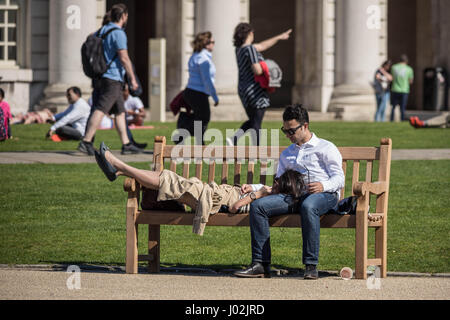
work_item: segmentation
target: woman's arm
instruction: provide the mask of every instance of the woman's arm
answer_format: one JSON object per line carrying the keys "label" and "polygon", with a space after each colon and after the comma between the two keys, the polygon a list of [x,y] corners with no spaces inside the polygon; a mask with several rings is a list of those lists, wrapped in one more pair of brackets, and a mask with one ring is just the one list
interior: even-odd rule
{"label": "woman's arm", "polygon": [[[254,201],[250,198],[250,194],[242,199],[239,200],[230,207],[229,210],[232,213],[236,213],[240,207],[244,206]],[[271,194],[272,190],[272,188],[267,186],[264,186],[259,190],[255,192],[254,193],[257,199],[264,197]]]}
{"label": "woman's arm", "polygon": [[270,48],[276,44],[279,40],[285,40],[289,39],[290,34],[292,31],[292,29],[290,29],[280,34],[268,39],[263,41],[259,43],[254,44],[254,48],[255,47],[257,51],[261,52],[266,50]]}
{"label": "woman's arm", "polygon": [[217,105],[219,101],[217,95],[215,87],[213,81],[211,77],[210,68],[211,70],[211,63],[207,59],[199,64],[200,75],[206,90],[207,90],[208,94],[212,97],[215,103],[215,107]]}

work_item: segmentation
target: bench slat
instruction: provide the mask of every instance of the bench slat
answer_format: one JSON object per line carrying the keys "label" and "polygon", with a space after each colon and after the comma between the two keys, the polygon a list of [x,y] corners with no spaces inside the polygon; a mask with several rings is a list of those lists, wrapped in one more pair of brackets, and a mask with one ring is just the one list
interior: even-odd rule
{"label": "bench slat", "polygon": [[[347,165],[347,161],[345,159],[342,164],[343,169],[344,177],[346,176]],[[341,201],[344,197],[345,193],[345,178],[344,181],[344,185],[342,189],[340,191],[340,199]]]}
{"label": "bench slat", "polygon": [[198,163],[196,163],[195,167],[196,173],[195,171],[195,176],[200,180],[202,180],[202,169],[203,161],[200,159]]}
{"label": "bench slat", "polygon": [[221,182],[223,184],[227,184],[228,182],[228,164],[225,160],[222,165],[222,169]]}
{"label": "bench slat", "polygon": [[372,174],[373,166],[373,162],[372,160],[368,160],[366,164],[366,176],[365,181],[368,182],[372,182]]}
{"label": "bench slat", "polygon": [[238,163],[238,160],[236,160],[234,166],[234,184],[240,184],[241,172],[241,163]]}
{"label": "bench slat", "polygon": [[170,163],[170,171],[176,172],[176,170],[177,162],[175,160],[171,160]]}
{"label": "bench slat", "polygon": [[[275,147],[269,146],[260,146],[259,152],[256,146],[239,146],[235,147],[229,146],[184,146],[165,145],[163,152],[163,157],[166,158],[176,157],[191,158],[195,155],[195,157],[201,157],[203,151],[208,147],[208,157],[211,155],[218,159],[232,159],[237,157],[245,159],[253,158],[257,158],[261,160],[270,159],[278,159],[282,151],[288,147],[286,146]],[[380,147],[338,147],[343,159],[346,160],[380,160]],[[177,148],[174,153],[174,148]]]}
{"label": "bench slat", "polygon": [[[360,161],[358,160],[354,160],[353,165],[352,183],[352,186],[357,182],[359,181],[359,175]],[[353,197],[355,195],[353,191],[352,194]]]}
{"label": "bench slat", "polygon": [[189,178],[189,173],[190,163],[188,162],[184,162],[183,165],[183,171],[182,176],[185,178]]}
{"label": "bench slat", "polygon": [[211,161],[209,165],[208,178],[208,183],[212,182],[213,180],[214,182],[215,174],[215,169],[216,163],[215,161]]}
{"label": "bench slat", "polygon": [[266,177],[267,169],[267,162],[260,161],[260,183],[264,185],[266,185],[266,181],[267,175]]}
{"label": "bench slat", "polygon": [[247,184],[253,184],[254,176],[254,172],[255,166],[254,162],[249,162],[248,165],[247,180]]}
{"label": "bench slat", "polygon": [[[147,210],[141,210],[136,221],[137,224],[162,225],[192,225],[193,223],[194,214],[190,213],[183,213],[179,212],[173,213],[167,211]],[[207,226],[249,226],[249,214],[232,214],[218,213],[210,216]],[[354,228],[356,224],[355,215],[343,215],[329,214],[321,217],[321,228]],[[274,227],[284,227],[301,228],[301,222],[300,215],[293,215],[281,215],[270,219],[270,225]]]}

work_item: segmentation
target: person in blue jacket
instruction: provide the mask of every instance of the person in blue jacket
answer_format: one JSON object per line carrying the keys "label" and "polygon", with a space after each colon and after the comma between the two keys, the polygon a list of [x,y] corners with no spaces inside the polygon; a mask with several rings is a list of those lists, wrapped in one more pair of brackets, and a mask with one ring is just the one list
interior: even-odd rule
{"label": "person in blue jacket", "polygon": [[216,69],[212,59],[212,53],[215,43],[211,31],[205,31],[196,35],[192,45],[194,51],[188,62],[189,77],[187,85],[183,93],[183,97],[186,102],[193,111],[193,121],[201,121],[202,131],[202,137],[195,137],[198,144],[204,144],[203,140],[203,136],[210,120],[210,105],[208,99],[210,95],[214,101],[214,106],[218,105],[219,101],[214,84]]}

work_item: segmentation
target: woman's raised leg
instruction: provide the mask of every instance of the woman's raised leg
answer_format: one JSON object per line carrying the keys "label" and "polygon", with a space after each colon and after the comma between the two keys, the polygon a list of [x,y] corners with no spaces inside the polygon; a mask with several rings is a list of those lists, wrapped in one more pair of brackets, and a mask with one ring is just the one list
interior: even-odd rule
{"label": "woman's raised leg", "polygon": [[133,178],[137,180],[140,184],[150,189],[157,190],[159,189],[159,177],[160,173],[155,171],[146,170],[140,169],[135,168],[125,163],[116,157],[108,150],[105,153],[105,157],[108,162],[114,167],[118,170],[117,175],[121,175]]}

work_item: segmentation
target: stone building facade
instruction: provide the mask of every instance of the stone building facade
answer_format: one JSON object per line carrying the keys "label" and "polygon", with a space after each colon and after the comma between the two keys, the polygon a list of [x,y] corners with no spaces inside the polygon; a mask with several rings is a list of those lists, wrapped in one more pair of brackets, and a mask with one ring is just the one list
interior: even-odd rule
{"label": "stone building facade", "polygon": [[65,88],[74,85],[79,85],[87,98],[90,93],[90,80],[84,76],[81,66],[80,48],[87,35],[99,27],[104,14],[114,3],[123,2],[129,7],[129,23],[127,29],[130,55],[144,88],[143,101],[148,106],[149,38],[165,38],[167,45],[166,68],[166,93],[168,102],[187,82],[187,62],[192,51],[190,43],[195,33],[205,30],[213,31],[216,42],[213,58],[217,68],[216,85],[221,102],[219,108],[212,108],[212,120],[241,120],[246,118],[237,95],[237,69],[232,41],[233,28],[241,21],[248,21],[255,27],[255,40],[260,41],[291,28],[293,32],[290,40],[281,42],[263,54],[277,62],[283,70],[283,86],[272,95],[272,107],[276,108],[292,102],[304,102],[311,110],[326,112],[340,109],[345,110],[356,119],[371,120],[375,107],[375,101],[371,84],[375,69],[387,58],[397,61],[400,54],[407,53],[416,75],[408,108],[422,110],[422,84],[423,70],[427,67],[441,66],[450,71],[450,1],[440,0],[166,0],[0,0],[0,87],[4,89],[13,114],[48,107],[56,110],[66,107]]}

